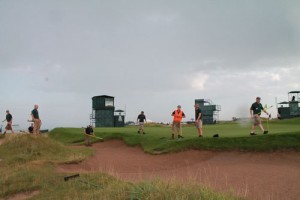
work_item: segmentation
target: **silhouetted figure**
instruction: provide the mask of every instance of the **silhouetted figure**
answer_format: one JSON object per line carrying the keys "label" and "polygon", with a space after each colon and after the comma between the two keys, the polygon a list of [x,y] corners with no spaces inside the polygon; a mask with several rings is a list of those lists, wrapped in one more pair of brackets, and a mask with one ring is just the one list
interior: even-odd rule
{"label": "silhouetted figure", "polygon": [[292,101],[295,101],[295,96],[293,96],[292,99]]}

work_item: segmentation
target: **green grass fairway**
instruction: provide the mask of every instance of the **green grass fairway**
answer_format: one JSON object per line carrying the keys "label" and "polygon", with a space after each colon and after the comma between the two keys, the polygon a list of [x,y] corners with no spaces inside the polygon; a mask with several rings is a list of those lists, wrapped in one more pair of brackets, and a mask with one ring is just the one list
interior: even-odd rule
{"label": "green grass fairway", "polygon": [[[95,135],[104,138],[104,140],[115,139],[123,139],[128,145],[133,146],[140,145],[146,153],[157,154],[178,151],[189,149],[224,150],[257,151],[292,150],[300,150],[300,118],[285,120],[280,121],[274,120],[269,122],[269,135],[263,135],[260,130],[257,130],[258,136],[249,136],[251,125],[249,122],[241,123],[230,122],[204,126],[204,138],[198,138],[196,128],[193,126],[183,126],[183,133],[184,139],[180,140],[171,140],[171,128],[166,126],[157,126],[149,125],[145,127],[146,135],[141,135],[137,133],[137,127],[113,128],[95,128]],[[56,128],[49,134],[51,138],[62,142],[65,144],[80,144],[84,142],[84,136],[82,133],[82,129],[70,128]],[[212,137],[215,133],[219,134],[220,138],[214,138]],[[264,125],[267,130],[267,124],[265,120]],[[93,138],[93,142],[98,141]]]}

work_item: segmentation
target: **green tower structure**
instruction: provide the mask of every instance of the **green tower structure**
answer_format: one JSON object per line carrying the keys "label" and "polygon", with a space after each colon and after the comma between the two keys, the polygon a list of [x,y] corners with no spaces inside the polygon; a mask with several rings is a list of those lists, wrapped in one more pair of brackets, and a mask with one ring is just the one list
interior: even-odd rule
{"label": "green tower structure", "polygon": [[92,113],[90,116],[90,123],[95,127],[124,127],[125,125],[125,111],[121,110],[115,110],[115,106],[114,97],[106,95],[99,95],[101,96],[96,96],[92,97]]}
{"label": "green tower structure", "polygon": [[195,102],[195,104],[199,104],[202,111],[203,124],[215,124],[219,119],[219,111],[221,111],[221,106],[219,105],[215,105],[211,100],[207,99],[196,99]]}
{"label": "green tower structure", "polygon": [[292,91],[288,93],[288,101],[286,101],[278,103],[277,107],[278,113],[278,118],[281,119],[285,119],[297,117],[300,117],[300,91]]}
{"label": "green tower structure", "polygon": [[91,120],[95,127],[114,127],[114,109],[115,111],[114,102],[114,97],[105,95],[100,95],[102,96],[94,96],[92,99],[92,109],[93,109],[92,113]]}

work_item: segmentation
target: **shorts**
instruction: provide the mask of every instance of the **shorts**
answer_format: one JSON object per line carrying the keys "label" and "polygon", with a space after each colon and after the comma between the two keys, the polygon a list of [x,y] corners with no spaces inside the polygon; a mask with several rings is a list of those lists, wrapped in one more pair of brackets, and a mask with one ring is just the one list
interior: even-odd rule
{"label": "shorts", "polygon": [[8,123],[5,128],[7,130],[12,130],[12,125],[9,123]]}
{"label": "shorts", "polygon": [[199,122],[195,121],[197,122],[195,122],[196,128],[200,129],[198,128],[202,128],[203,124],[202,120],[199,120]]}
{"label": "shorts", "polygon": [[259,115],[254,115],[254,125],[257,126],[261,124],[261,119]]}

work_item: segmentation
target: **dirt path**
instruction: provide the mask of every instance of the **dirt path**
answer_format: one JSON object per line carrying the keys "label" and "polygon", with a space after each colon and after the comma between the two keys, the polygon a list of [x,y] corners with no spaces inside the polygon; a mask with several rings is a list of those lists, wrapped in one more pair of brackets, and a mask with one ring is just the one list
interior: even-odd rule
{"label": "dirt path", "polygon": [[163,155],[150,155],[146,154],[138,147],[133,148],[127,146],[121,141],[110,141],[102,143],[94,144],[93,148],[96,148],[96,155],[79,164],[63,165],[59,167],[59,171],[71,171],[75,172],[96,171],[105,172],[118,177],[124,180],[136,181],[145,180],[158,177],[164,180],[189,181],[194,181],[205,186],[224,192],[231,190],[237,195],[251,199],[260,199],[264,200],[269,199],[279,200],[286,199],[300,199],[300,152],[254,153],[228,152],[194,151],[192,150],[183,152]]}

